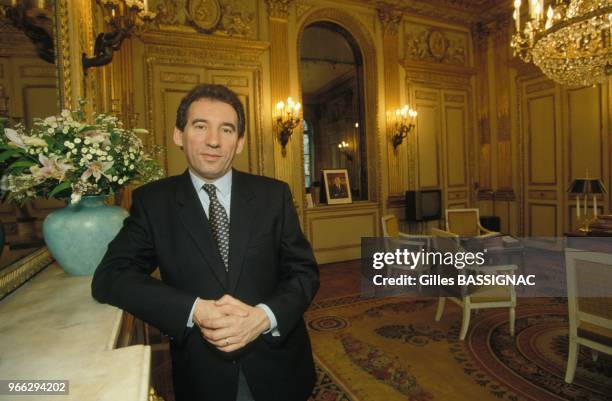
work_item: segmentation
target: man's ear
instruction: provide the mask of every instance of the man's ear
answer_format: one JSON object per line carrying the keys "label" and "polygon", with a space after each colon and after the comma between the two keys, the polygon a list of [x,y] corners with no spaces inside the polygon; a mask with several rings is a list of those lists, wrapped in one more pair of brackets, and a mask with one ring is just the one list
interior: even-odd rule
{"label": "man's ear", "polygon": [[236,154],[240,154],[242,152],[244,145],[245,140],[245,136],[243,134],[243,136],[238,138],[236,152]]}
{"label": "man's ear", "polygon": [[182,149],[183,149],[183,131],[182,131],[176,127],[174,129],[173,135],[173,139],[174,143]]}

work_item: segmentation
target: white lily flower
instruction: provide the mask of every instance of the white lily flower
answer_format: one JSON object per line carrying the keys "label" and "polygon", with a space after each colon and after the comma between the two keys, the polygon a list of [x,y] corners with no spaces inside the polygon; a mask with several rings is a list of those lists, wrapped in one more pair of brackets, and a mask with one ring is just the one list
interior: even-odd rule
{"label": "white lily flower", "polygon": [[112,176],[106,174],[105,172],[113,166],[113,162],[107,162],[95,161],[90,163],[86,171],[82,175],[80,180],[86,181],[90,176],[94,176],[96,182],[103,176],[112,181]]}
{"label": "white lily flower", "polygon": [[5,128],[4,132],[6,137],[9,139],[9,144],[12,145],[16,146],[20,148],[25,148],[26,146],[23,140],[23,138],[16,130],[9,128]]}

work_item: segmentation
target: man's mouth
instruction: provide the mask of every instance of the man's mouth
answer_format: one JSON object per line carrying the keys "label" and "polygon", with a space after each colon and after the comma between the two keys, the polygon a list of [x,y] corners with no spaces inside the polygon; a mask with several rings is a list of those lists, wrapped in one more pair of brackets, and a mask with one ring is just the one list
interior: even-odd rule
{"label": "man's mouth", "polygon": [[204,160],[209,161],[215,161],[219,160],[222,156],[221,155],[206,153],[202,153],[201,155]]}

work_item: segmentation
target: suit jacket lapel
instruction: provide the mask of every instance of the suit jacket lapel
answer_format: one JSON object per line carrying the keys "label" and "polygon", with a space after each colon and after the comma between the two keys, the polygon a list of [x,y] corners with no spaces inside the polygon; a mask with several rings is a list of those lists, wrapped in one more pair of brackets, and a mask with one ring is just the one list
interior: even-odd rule
{"label": "suit jacket lapel", "polygon": [[176,199],[178,206],[180,220],[192,238],[207,264],[223,287],[227,290],[227,274],[216,243],[210,231],[207,217],[193,185],[188,170],[180,176],[176,194]]}
{"label": "suit jacket lapel", "polygon": [[229,292],[233,295],[244,267],[244,258],[248,242],[250,237],[252,217],[255,212],[253,202],[254,195],[248,185],[247,175],[233,169],[230,223],[229,272]]}

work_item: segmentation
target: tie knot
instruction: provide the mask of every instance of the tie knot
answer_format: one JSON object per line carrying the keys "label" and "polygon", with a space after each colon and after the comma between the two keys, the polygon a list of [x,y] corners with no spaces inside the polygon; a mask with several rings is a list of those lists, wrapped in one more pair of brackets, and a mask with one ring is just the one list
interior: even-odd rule
{"label": "tie knot", "polygon": [[206,191],[210,199],[216,198],[216,189],[215,185],[207,183],[203,185],[203,189]]}

